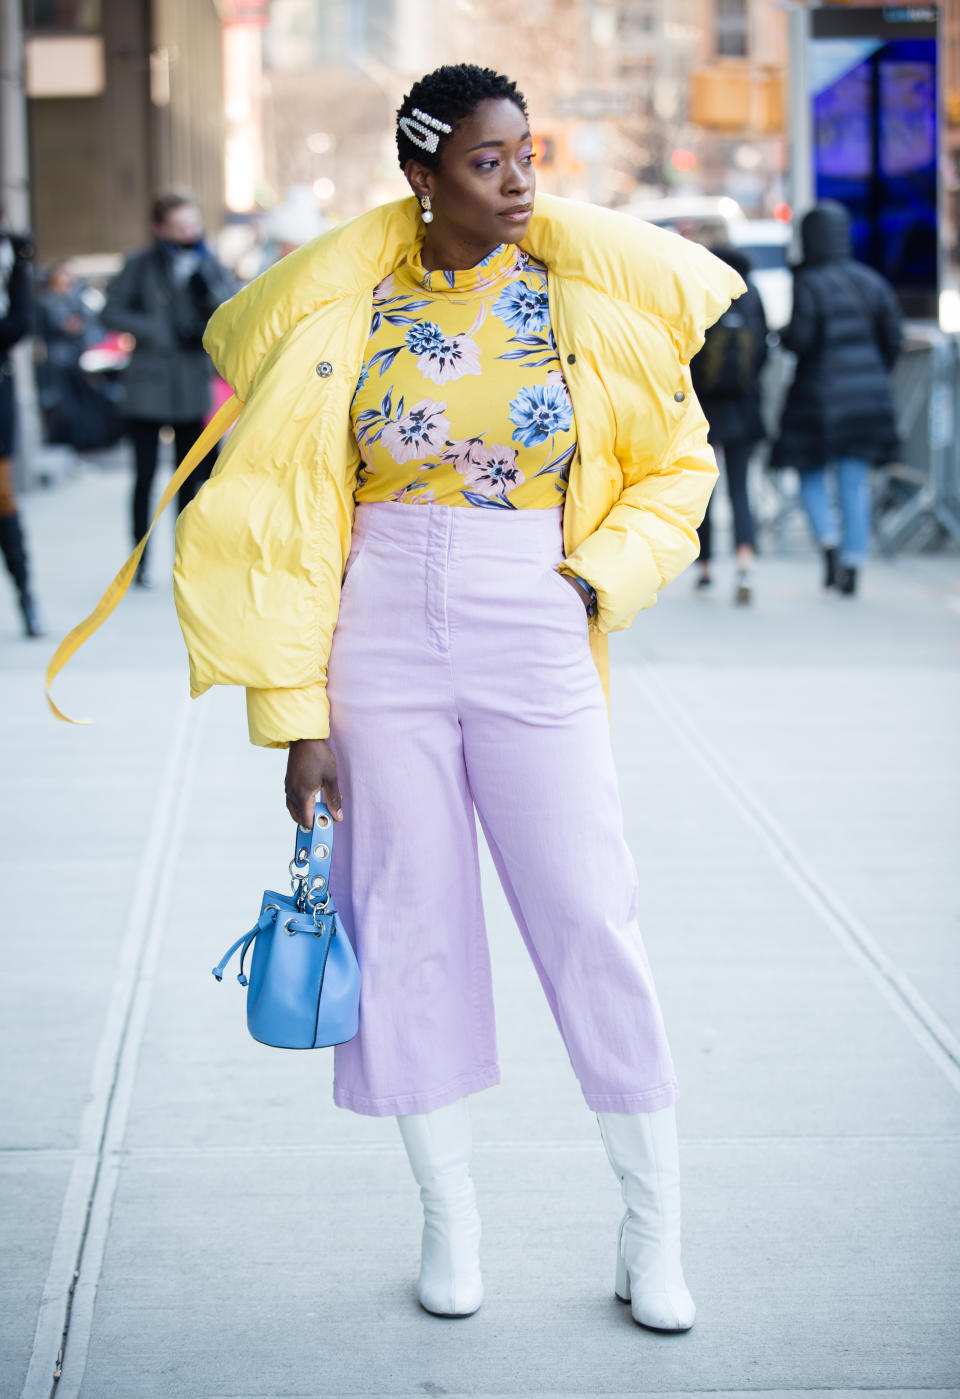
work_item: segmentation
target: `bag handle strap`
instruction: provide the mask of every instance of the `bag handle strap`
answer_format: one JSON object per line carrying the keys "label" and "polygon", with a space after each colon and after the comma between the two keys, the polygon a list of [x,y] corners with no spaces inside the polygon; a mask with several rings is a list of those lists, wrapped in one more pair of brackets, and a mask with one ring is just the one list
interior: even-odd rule
{"label": "bag handle strap", "polygon": [[74,720],[60,710],[51,698],[50,691],[53,682],[70,659],[110,616],[126,594],[153,528],[182,485],[239,416],[244,403],[232,394],[211,419],[169,481],[147,531],[106,590],[91,614],[76,626],[59,644],[47,667],[45,681],[47,703],[54,716],[65,723],[90,724],[88,719]]}
{"label": "bag handle strap", "polygon": [[316,915],[325,911],[329,902],[329,878],[333,852],[334,824],[328,808],[324,802],[316,800],[312,829],[297,825],[294,857],[290,865],[291,878],[300,885],[300,897],[304,908]]}

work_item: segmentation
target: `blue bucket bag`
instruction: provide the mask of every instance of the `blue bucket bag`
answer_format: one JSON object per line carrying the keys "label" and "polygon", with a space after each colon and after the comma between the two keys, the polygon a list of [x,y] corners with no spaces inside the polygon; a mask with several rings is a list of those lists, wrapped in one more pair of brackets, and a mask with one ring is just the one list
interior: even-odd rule
{"label": "blue bucket bag", "polygon": [[[292,891],[289,896],[265,890],[257,924],[232,945],[212,973],[221,982],[225,967],[237,950],[242,949],[238,982],[247,989],[247,1026],[254,1039],[277,1048],[306,1049],[335,1045],[352,1039],[358,1031],[360,973],[355,954],[330,898],[329,883],[334,824],[326,806],[317,801],[312,831],[298,826],[294,859],[290,863]],[[252,945],[249,982],[243,968]]]}

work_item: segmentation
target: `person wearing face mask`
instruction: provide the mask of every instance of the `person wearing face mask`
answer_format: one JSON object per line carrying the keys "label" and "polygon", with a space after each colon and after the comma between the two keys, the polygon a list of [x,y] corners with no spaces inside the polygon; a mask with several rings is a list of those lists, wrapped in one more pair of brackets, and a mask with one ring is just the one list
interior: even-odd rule
{"label": "person wearing face mask", "polygon": [[[212,366],[202,346],[203,329],[214,311],[235,289],[232,279],[205,242],[200,211],[187,193],[169,192],[157,196],[152,207],[153,245],[130,255],[108,289],[102,320],[108,327],[134,335],[136,344],[124,375],[124,410],[134,450],[135,477],[132,499],[132,525],[135,544],[148,530],[152,486],[157,464],[159,433],[166,425],[174,430],[177,460],[182,458],[201,431],[211,406]],[[178,510],[185,506],[208,477],[216,456],[211,453],[200,468],[185,482],[178,495]],[[134,579],[139,586],[150,586],[145,552]]]}
{"label": "person wearing face mask", "polygon": [[491,70],[463,63],[440,68],[414,84],[397,113],[397,154],[412,194],[321,235],[263,274],[214,314],[203,342],[235,394],[233,428],[214,476],[178,522],[175,595],[197,695],[216,683],[245,685],[251,741],[288,751],[284,795],[289,816],[308,829],[320,794],[338,824],[330,887],[361,966],[360,1034],[335,1049],[334,1102],[364,1116],[395,1116],[424,1208],[418,1302],[431,1314],[466,1316],[481,1306],[480,1221],[470,1169],[469,1096],[499,1082],[490,964],[480,893],[477,817],[627,1206],[616,1247],[616,1292],[644,1327],[688,1331],[696,1313],[681,1269],[676,1075],[637,918],[637,874],[624,834],[605,703],[608,633],[624,628],[697,556],[697,529],[718,473],[705,418],[692,391],[689,364],[710,325],[746,287],[735,271],[703,248],[622,214],[537,194],[528,109],[514,82]]}

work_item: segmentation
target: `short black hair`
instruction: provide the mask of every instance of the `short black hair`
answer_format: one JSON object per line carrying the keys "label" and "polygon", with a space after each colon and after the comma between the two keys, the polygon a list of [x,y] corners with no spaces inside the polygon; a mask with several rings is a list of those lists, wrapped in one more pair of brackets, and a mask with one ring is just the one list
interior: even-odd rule
{"label": "short black hair", "polygon": [[170,189],[159,193],[154,196],[151,207],[151,214],[152,222],[157,225],[163,224],[171,212],[178,208],[197,205],[195,198],[187,189]]}
{"label": "short black hair", "polygon": [[396,134],[399,163],[402,169],[412,159],[432,170],[439,167],[446,136],[441,133],[437,150],[431,153],[412,141],[399,125],[400,117],[412,117],[414,109],[419,109],[430,116],[455,128],[458,122],[471,115],[478,105],[485,100],[510,100],[528,118],[526,101],[513,81],[491,69],[471,64],[443,65],[420,79],[405,97],[397,113],[398,125]]}

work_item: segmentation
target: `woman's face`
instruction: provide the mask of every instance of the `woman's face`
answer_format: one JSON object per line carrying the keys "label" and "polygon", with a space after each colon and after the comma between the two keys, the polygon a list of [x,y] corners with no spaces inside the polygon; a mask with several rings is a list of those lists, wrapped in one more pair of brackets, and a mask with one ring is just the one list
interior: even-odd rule
{"label": "woman's face", "polygon": [[509,99],[489,99],[480,103],[471,115],[463,119],[443,145],[440,168],[435,172],[410,160],[405,171],[415,195],[429,195],[435,220],[431,227],[438,237],[452,237],[490,249],[502,243],[519,243],[526,234],[532,212],[536,182],[531,138],[527,121],[519,107]]}

